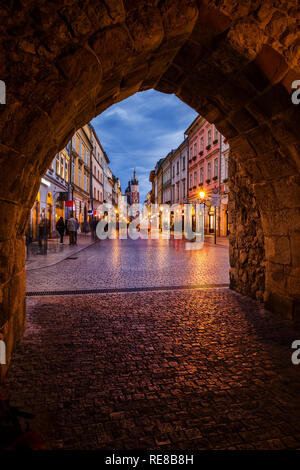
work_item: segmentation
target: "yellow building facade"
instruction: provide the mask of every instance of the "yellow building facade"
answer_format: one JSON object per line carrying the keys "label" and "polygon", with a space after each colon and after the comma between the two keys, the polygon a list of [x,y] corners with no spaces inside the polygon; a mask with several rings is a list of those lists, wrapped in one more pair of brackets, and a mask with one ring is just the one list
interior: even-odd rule
{"label": "yellow building facade", "polygon": [[74,215],[78,220],[82,231],[85,231],[89,230],[88,224],[89,220],[89,216],[88,212],[91,208],[90,184],[91,176],[91,156],[92,148],[90,130],[88,125],[86,125],[77,130],[72,139],[71,153],[72,157],[71,166],[71,180],[73,195],[73,205]]}

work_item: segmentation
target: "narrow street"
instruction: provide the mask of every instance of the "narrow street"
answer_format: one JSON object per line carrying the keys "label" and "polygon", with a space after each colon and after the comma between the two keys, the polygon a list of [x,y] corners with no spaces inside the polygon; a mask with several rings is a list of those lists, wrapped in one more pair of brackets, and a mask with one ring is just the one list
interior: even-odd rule
{"label": "narrow street", "polygon": [[[185,242],[170,240],[105,240],[97,243],[53,266],[27,271],[27,328],[11,363],[2,391],[8,394],[12,404],[36,415],[32,427],[42,434],[49,449],[262,449],[300,448],[300,434],[298,428],[300,413],[299,387],[300,383],[299,367],[291,363],[291,343],[300,337],[300,331],[287,320],[263,309],[259,304],[228,289],[228,246],[220,243],[215,247],[210,239],[202,250],[192,252],[185,249]],[[72,293],[85,290],[96,293]]]}

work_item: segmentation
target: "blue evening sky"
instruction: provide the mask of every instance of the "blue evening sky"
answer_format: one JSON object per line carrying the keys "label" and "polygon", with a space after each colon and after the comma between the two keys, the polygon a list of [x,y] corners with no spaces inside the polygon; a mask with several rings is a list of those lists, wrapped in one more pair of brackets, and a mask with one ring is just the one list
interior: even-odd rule
{"label": "blue evening sky", "polygon": [[123,194],[135,167],[139,181],[140,201],[144,202],[147,192],[152,188],[149,179],[149,174],[159,159],[166,156],[171,149],[175,149],[184,139],[184,132],[197,115],[195,111],[181,101],[174,95],[168,95],[153,90],[149,90],[144,92],[138,93],[123,101],[112,106],[92,121],[101,143],[110,160],[110,167],[115,176],[119,177]]}

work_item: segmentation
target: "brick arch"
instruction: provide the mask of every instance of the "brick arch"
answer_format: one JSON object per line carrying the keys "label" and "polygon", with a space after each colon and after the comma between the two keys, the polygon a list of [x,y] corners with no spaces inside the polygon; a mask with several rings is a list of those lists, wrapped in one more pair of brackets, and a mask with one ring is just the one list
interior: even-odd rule
{"label": "brick arch", "polygon": [[0,77],[6,84],[6,105],[1,105],[0,184],[0,309],[0,335],[6,339],[8,356],[23,332],[25,317],[24,233],[27,217],[39,186],[39,179],[57,151],[63,147],[75,130],[112,105],[136,92],[153,88],[166,93],[173,93],[216,125],[229,140],[231,147],[231,196],[230,205],[232,228],[230,254],[232,287],[245,294],[265,300],[268,306],[290,315],[297,315],[299,287],[299,168],[300,164],[299,121],[300,107],[291,103],[291,83],[300,76],[299,45],[297,30],[299,11],[293,1],[177,0],[133,0],[46,2],[33,0],[26,2],[14,2],[0,6],[1,19],[0,38],[3,54],[0,66]]}

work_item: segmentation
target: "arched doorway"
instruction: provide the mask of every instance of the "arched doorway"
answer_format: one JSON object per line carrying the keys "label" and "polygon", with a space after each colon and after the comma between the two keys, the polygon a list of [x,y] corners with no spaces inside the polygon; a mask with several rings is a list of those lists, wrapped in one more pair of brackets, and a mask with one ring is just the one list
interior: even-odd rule
{"label": "arched doorway", "polygon": [[[97,9],[93,1],[86,1],[82,6],[64,5],[57,1],[48,5],[36,6],[33,13],[31,2],[22,7],[14,3],[2,7],[3,28],[1,33],[4,51],[0,77],[5,81],[7,93],[6,105],[1,107],[1,196],[3,213],[10,214],[9,220],[2,220],[5,230],[1,231],[1,242],[8,255],[3,270],[0,330],[8,342],[8,360],[16,342],[22,334],[25,322],[24,295],[25,271],[22,262],[17,270],[11,269],[14,258],[24,258],[24,235],[29,214],[37,192],[40,178],[57,152],[64,146],[76,129],[113,104],[138,91],[154,88],[165,93],[173,93],[213,123],[228,140],[232,149],[230,162],[231,190],[229,205],[232,230],[230,254],[231,262],[231,287],[242,293],[264,300],[269,308],[294,317],[299,313],[299,124],[300,108],[291,101],[292,85],[300,73],[297,49],[296,21],[298,12],[284,0],[277,8],[262,1],[254,4],[211,1],[175,0],[157,3],[115,1],[110,7],[100,1]],[[23,40],[12,33],[21,29]]]}

